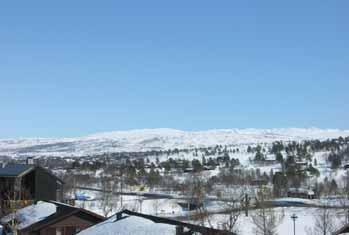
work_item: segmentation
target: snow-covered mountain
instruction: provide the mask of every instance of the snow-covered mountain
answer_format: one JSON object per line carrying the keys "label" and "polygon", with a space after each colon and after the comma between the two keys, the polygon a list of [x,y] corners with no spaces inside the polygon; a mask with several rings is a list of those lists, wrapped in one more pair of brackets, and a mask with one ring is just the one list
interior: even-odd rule
{"label": "snow-covered mountain", "polygon": [[184,131],[173,129],[160,128],[162,129],[146,129],[108,132],[75,138],[36,138],[14,139],[0,139],[0,155],[27,155],[78,156],[92,154],[98,154],[108,152],[132,152],[153,150],[182,149],[198,147],[206,147],[218,145],[236,145],[262,143],[270,143],[277,140],[288,141],[294,140],[298,141],[312,139],[317,139],[321,140],[331,138],[344,137],[349,136],[349,130],[306,128],[308,129],[296,128],[270,129],[222,129],[202,131]]}

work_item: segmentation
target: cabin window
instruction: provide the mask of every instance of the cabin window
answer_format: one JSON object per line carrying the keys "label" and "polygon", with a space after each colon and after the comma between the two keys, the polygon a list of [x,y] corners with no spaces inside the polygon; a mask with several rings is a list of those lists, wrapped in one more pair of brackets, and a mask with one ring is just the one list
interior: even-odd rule
{"label": "cabin window", "polygon": [[56,228],[56,235],[63,235],[63,231],[62,228]]}
{"label": "cabin window", "polygon": [[72,235],[76,234],[76,227],[71,226],[67,226],[66,228],[65,226],[65,234],[63,235]]}

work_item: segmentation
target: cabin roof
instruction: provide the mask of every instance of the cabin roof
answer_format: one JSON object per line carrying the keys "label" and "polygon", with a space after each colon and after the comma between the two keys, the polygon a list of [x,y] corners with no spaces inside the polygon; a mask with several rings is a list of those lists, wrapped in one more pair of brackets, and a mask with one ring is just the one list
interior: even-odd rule
{"label": "cabin roof", "polygon": [[0,177],[16,177],[21,175],[24,173],[31,171],[34,167],[33,165],[21,164],[8,164],[2,167],[0,165]]}
{"label": "cabin roof", "polygon": [[194,232],[205,235],[213,234],[228,235],[235,235],[235,233],[211,228],[193,224],[186,223],[171,219],[150,215],[140,213],[127,210],[122,211],[117,213],[105,221],[80,232],[78,235],[94,235],[107,234],[111,235],[128,234],[132,234],[136,235],[141,234],[167,234],[175,234],[176,228],[177,226],[189,231]]}
{"label": "cabin roof", "polygon": [[135,216],[130,216],[126,215],[118,219],[116,214],[107,220],[84,230],[77,234],[82,235],[103,235],[107,234],[110,235],[124,234],[141,235],[145,234],[160,235],[172,235],[176,234],[176,226],[172,225],[155,223],[152,221],[141,217]]}
{"label": "cabin roof", "polygon": [[[87,210],[62,203],[54,201],[40,201],[39,203],[46,206],[49,205],[55,209],[53,210],[49,210],[49,213],[47,213],[39,219],[35,220],[31,218],[28,220],[32,220],[31,222],[26,224],[19,229],[25,231],[39,231],[44,228],[70,217],[74,215],[79,217],[82,216],[87,220],[95,222],[93,223],[98,223],[104,221],[105,219],[104,217]],[[37,204],[26,207],[20,210],[29,210],[32,208],[39,208]],[[10,221],[2,221],[2,223],[6,223]],[[30,214],[35,214],[34,212]]]}
{"label": "cabin roof", "polygon": [[9,214],[5,216],[0,220],[2,224],[7,224],[11,222],[14,218],[17,222],[17,229],[21,230],[34,224],[38,222],[55,213],[56,213],[56,206],[55,204],[42,201],[39,201],[35,204],[33,204],[26,207],[20,209],[13,213]]}
{"label": "cabin roof", "polygon": [[216,229],[188,223],[179,221],[172,219],[160,217],[157,216],[144,214],[132,211],[126,210],[124,210],[118,213],[121,214],[125,214],[129,216],[135,216],[150,220],[154,222],[154,223],[172,225],[184,227],[198,233],[206,235],[211,234],[232,235],[236,235],[235,233]]}
{"label": "cabin roof", "polygon": [[49,170],[39,166],[26,164],[16,164],[12,163],[10,164],[6,164],[6,165],[2,167],[0,164],[0,177],[20,177],[25,175],[33,170],[38,169],[42,169],[40,170],[44,171],[52,177],[56,179],[59,183],[64,184],[64,183],[61,179],[56,176],[51,172]]}

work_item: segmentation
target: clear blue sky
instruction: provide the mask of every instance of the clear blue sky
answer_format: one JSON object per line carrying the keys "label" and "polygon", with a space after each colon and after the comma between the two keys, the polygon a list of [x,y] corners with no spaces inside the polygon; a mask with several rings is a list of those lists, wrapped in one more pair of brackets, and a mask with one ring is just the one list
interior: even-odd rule
{"label": "clear blue sky", "polygon": [[78,136],[96,132],[122,129],[168,127],[189,130],[198,130],[214,128],[231,128],[312,127],[349,129],[349,1],[312,1],[260,1],[194,1],[182,0],[174,1],[92,1],[86,0],[43,1],[4,1],[0,5],[0,138],[42,136]]}

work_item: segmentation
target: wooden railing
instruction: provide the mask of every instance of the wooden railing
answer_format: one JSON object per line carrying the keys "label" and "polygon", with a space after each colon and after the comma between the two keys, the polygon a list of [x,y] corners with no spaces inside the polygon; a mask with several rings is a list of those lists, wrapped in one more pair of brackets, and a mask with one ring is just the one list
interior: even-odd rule
{"label": "wooden railing", "polygon": [[1,203],[1,207],[6,210],[12,210],[19,209],[25,207],[34,203],[34,200],[2,200]]}

